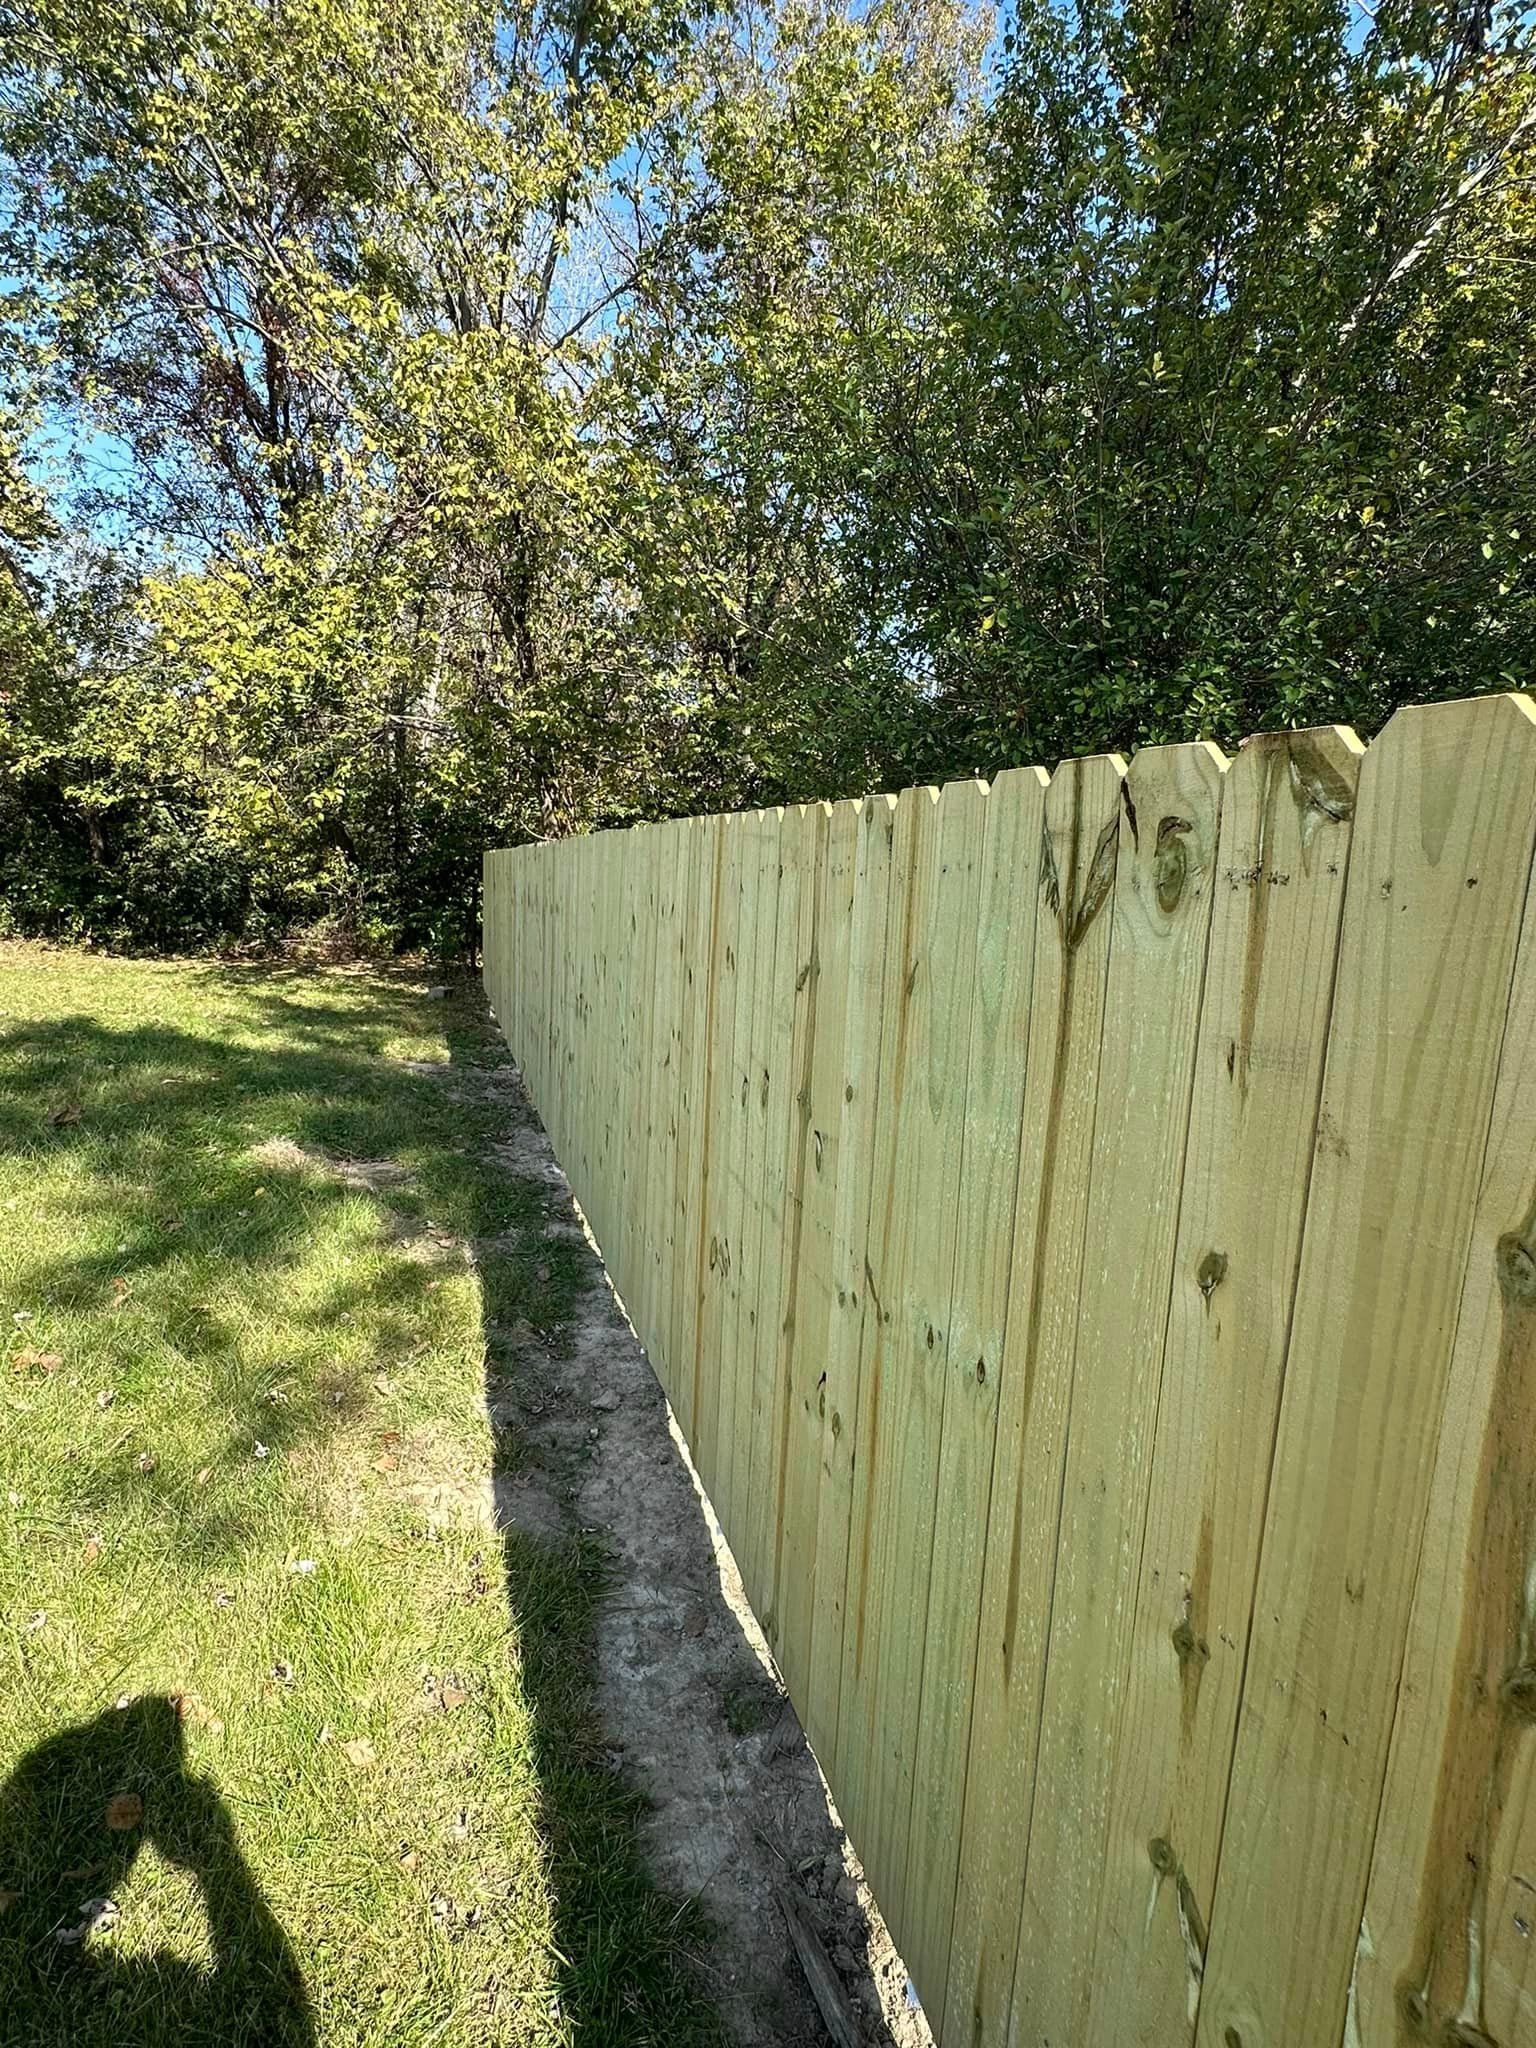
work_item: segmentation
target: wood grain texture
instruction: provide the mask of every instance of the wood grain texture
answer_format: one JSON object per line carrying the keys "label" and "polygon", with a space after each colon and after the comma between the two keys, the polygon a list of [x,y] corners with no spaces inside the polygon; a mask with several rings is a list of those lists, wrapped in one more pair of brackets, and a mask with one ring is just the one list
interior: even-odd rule
{"label": "wood grain texture", "polygon": [[1536,724],[1523,701],[1495,698],[1399,713],[1365,755],[1301,1262],[1197,2040],[1222,2048],[1340,2039],[1346,2015],[1421,1535],[1530,867],[1536,776]]}
{"label": "wood grain texture", "polygon": [[755,1344],[747,1517],[738,1558],[749,1597],[760,1617],[770,1649],[777,1652],[780,1625],[773,1601],[775,1529],[784,1509],[784,1459],[788,1420],[788,1333],[785,1327],[799,1246],[798,1209],[804,1166],[804,1127],[796,1106],[797,1064],[805,1059],[805,1033],[814,1022],[810,990],[820,818],[816,807],[789,806],[780,815],[777,849],[778,909],[769,998],[759,1009],[765,1031],[760,1098],[763,1128],[758,1275],[753,1335]]}
{"label": "wood grain texture", "polygon": [[[839,1048],[848,997],[848,915],[852,878],[852,807],[843,806],[844,830],[835,843],[832,805],[805,805],[797,818],[797,941],[795,945],[795,1009],[784,1133],[784,1215],[779,1294],[777,1380],[769,1437],[757,1446],[771,1458],[761,1535],[765,1634],[790,1694],[803,1699],[811,1654],[817,1494],[821,1480],[821,1391],[830,1295],[826,1248],[830,1211],[823,1197],[826,1143],[816,1119],[827,1120],[827,1040]],[[827,935],[827,917],[838,914],[840,894],[844,900],[839,932]]]}
{"label": "wood grain texture", "polygon": [[1241,750],[1225,775],[1213,905],[1168,1330],[1122,1710],[1114,1730],[1106,1856],[1092,1966],[1087,2042],[1162,2046],[1192,2037],[1216,1868],[1316,1119],[1361,749],[1351,734],[1330,727],[1314,733],[1264,736]]}
{"label": "wood grain texture", "polygon": [[905,1886],[908,1967],[927,2011],[943,2013],[974,1691],[983,1562],[1013,1246],[1047,774],[1031,769],[1006,772],[989,788],[980,844],[975,955],[969,1006],[965,1099],[950,1309],[945,1337],[934,1534],[922,1631],[923,1659]]}
{"label": "wood grain texture", "polygon": [[[1063,1504],[1041,1718],[1038,1774],[1050,1797],[1035,1802],[1026,1860],[1024,1926],[1030,1953],[1015,1975],[1013,2029],[1025,2039],[1080,2041],[1086,2027],[1092,1947],[1106,1843],[1113,1732],[1121,1704],[1172,1281],[1172,1264],[1215,873],[1223,762],[1214,749],[1196,746],[1145,749],[1132,760],[1122,790],[1120,840],[1110,907],[1112,938],[1099,1064],[1099,1092],[1075,1339],[1076,1369],[1062,1493]],[[1049,1926],[1050,1941],[1031,1938]]]}
{"label": "wood grain texture", "polygon": [[924,1617],[933,1546],[945,1351],[953,1288],[978,887],[987,796],[973,781],[905,795],[898,804],[886,969],[879,1119],[866,1277],[870,1308],[856,1458],[840,1722],[849,1826],[894,1932],[906,1925],[905,1866],[921,1692]]}
{"label": "wood grain texture", "polygon": [[1509,2047],[1536,2039],[1536,1491],[1536,916],[1528,893],[1436,1454],[1386,1776],[1357,1951],[1345,2037],[1354,2045],[1444,2039]]}
{"label": "wood grain texture", "polygon": [[831,1299],[820,1415],[822,1424],[809,1685],[800,1711],[825,1766],[840,1778],[839,1716],[854,1483],[854,1453],[860,1432],[861,1370],[866,1332],[868,1230],[880,1104],[878,1086],[884,1030],[885,961],[889,934],[896,798],[882,795],[867,798],[860,809],[849,920],[848,983],[842,1044],[836,1049],[833,1088],[838,1119],[836,1176],[830,1228]]}
{"label": "wood grain texture", "polygon": [[1060,1518],[1061,1476],[1073,1375],[1076,1319],[1112,920],[1107,914],[1118,851],[1125,763],[1115,755],[1062,763],[1045,793],[1013,1252],[983,1569],[975,1686],[951,1945],[939,2026],[943,2039],[1000,2048],[1006,2040],[1022,1908],[1025,1855],[1035,1794],[1040,1702]]}
{"label": "wood grain texture", "polygon": [[1260,736],[1224,771],[1211,749],[1175,747],[933,791],[641,828],[488,853],[483,868],[486,993],[676,1412],[943,2048],[1536,2048],[1536,825],[1536,711],[1522,698],[1405,711],[1365,753],[1342,731]]}

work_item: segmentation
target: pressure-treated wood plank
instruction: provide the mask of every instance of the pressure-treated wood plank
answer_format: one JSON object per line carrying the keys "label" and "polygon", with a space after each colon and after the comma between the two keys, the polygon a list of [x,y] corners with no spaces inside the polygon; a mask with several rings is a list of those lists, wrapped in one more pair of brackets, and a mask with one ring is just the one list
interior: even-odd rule
{"label": "pressure-treated wood plank", "polygon": [[773,1035],[765,1112],[768,1140],[764,1187],[761,1288],[759,1293],[750,1508],[745,1550],[744,1577],[771,1651],[778,1656],[781,1620],[775,1604],[775,1568],[789,1488],[786,1466],[791,1424],[791,1376],[809,1134],[806,1085],[816,1013],[814,984],[818,872],[828,807],[789,806],[781,824],[779,864],[780,909],[773,984]]}
{"label": "pressure-treated wood plank", "polygon": [[1161,2048],[1191,2038],[1216,1869],[1317,1111],[1361,747],[1350,733],[1328,727],[1313,733],[1265,735],[1245,745],[1225,775],[1213,909],[1168,1332],[1123,1712],[1116,1728],[1105,1872],[1091,1963],[1088,2043]]}
{"label": "pressure-treated wood plank", "polygon": [[742,1296],[749,1259],[747,1251],[750,1211],[748,1167],[751,1139],[750,1091],[759,951],[759,926],[772,907],[761,902],[764,814],[756,811],[744,817],[739,853],[741,895],[738,934],[738,981],[731,1046],[731,1095],[729,1099],[722,1231],[722,1318],[716,1362],[719,1390],[719,1416],[715,1475],[710,1483],[711,1496],[728,1542],[738,1534],[735,1513],[741,1344]]}
{"label": "pressure-treated wood plank", "polygon": [[861,1403],[849,1569],[849,1621],[845,1632],[839,1756],[844,1815],[899,1944],[910,1924],[903,1893],[923,1661],[922,1629],[933,1546],[945,1351],[953,1285],[980,862],[987,801],[984,786],[971,781],[903,796],[898,806],[880,1083],[881,1131],[869,1241],[870,1337],[862,1366],[869,1397]]}
{"label": "pressure-treated wood plank", "polygon": [[1355,1968],[1347,2038],[1353,2048],[1417,2039],[1516,2045],[1536,2038],[1536,1850],[1536,1447],[1536,906],[1529,891],[1464,1284]]}
{"label": "pressure-treated wood plank", "polygon": [[714,1000],[711,986],[713,895],[719,819],[707,817],[688,821],[682,881],[684,906],[679,997],[682,1007],[677,1129],[673,1165],[673,1241],[675,1266],[672,1291],[672,1320],[668,1343],[673,1366],[669,1393],[681,1430],[691,1442],[694,1430],[693,1402],[694,1324],[698,1295],[699,1219],[706,1148],[707,1080],[710,1040],[714,1025]]}
{"label": "pressure-treated wood plank", "polygon": [[714,891],[712,984],[717,1004],[710,1036],[706,1138],[701,1194],[699,1284],[694,1361],[695,1463],[714,1504],[720,1465],[720,1357],[726,1321],[727,1223],[730,1212],[730,1151],[739,1105],[734,1047],[737,1009],[742,998],[740,953],[747,819],[735,814],[722,819]]}
{"label": "pressure-treated wood plank", "polygon": [[1536,779],[1536,721],[1526,700],[1494,698],[1398,713],[1365,757],[1361,780],[1308,1209],[1197,2039],[1208,2048],[1340,2040],[1345,2018],[1425,1510],[1529,872]]}
{"label": "pressure-treated wood plank", "polygon": [[649,1179],[653,1190],[652,1291],[648,1305],[650,1349],[659,1361],[659,1376],[671,1396],[672,1287],[677,1263],[675,1237],[675,1164],[679,1141],[679,1091],[682,1075],[685,1006],[683,1001],[684,895],[687,836],[686,821],[670,821],[660,829],[662,836],[660,899],[663,911],[657,934],[657,978],[651,1059],[655,1098],[652,1106]]}
{"label": "pressure-treated wood plank", "polygon": [[830,1239],[831,1299],[826,1339],[825,1382],[819,1403],[822,1431],[809,1680],[800,1713],[821,1758],[841,1784],[838,1732],[855,1447],[859,1435],[860,1366],[865,1321],[868,1232],[879,1099],[885,974],[896,797],[880,793],[866,798],[860,807],[848,928],[848,969],[843,1038],[833,1090],[838,1115],[837,1156]]}
{"label": "pressure-treated wood plank", "polygon": [[992,2048],[1005,2043],[1021,1914],[1025,1853],[1034,1798],[1041,1685],[1057,1549],[1062,1463],[1071,1394],[1076,1318],[1112,920],[1105,912],[1115,878],[1124,762],[1105,755],[1061,764],[1046,791],[1015,1232],[983,1571],[981,1614],[964,1815],[941,2039]]}
{"label": "pressure-treated wood plank", "polygon": [[905,1890],[908,1932],[904,1956],[926,2010],[939,2017],[944,2003],[973,1697],[986,1521],[994,1458],[998,1397],[1013,1248],[1045,793],[1050,779],[1042,769],[1001,774],[987,796],[981,845],[953,1281],[944,1355],[934,1543],[926,1599],[923,1664]]}
{"label": "pressure-treated wood plank", "polygon": [[772,1554],[773,1420],[779,1349],[779,1293],[785,1252],[787,1164],[792,1115],[791,1071],[795,1013],[804,988],[797,988],[800,894],[798,871],[801,810],[795,806],[770,811],[764,845],[764,886],[773,898],[772,920],[761,926],[752,1054],[750,1183],[753,1220],[743,1318],[742,1407],[737,1484],[742,1505],[732,1544],[745,1588],[767,1636],[772,1617],[765,1580]]}
{"label": "pressure-treated wood plank", "polygon": [[729,1164],[731,1209],[727,1235],[726,1316],[719,1363],[721,1379],[719,1477],[712,1498],[733,1553],[744,1537],[750,1469],[752,1376],[755,1359],[754,1317],[759,1271],[766,1026],[778,909],[776,878],[779,811],[763,810],[750,814],[744,846],[744,883],[741,939],[742,973],[736,1015],[734,1053],[737,1090]]}
{"label": "pressure-treated wood plank", "polygon": [[1105,1852],[1113,1732],[1120,1707],[1172,1281],[1174,1248],[1215,871],[1223,759],[1213,747],[1144,748],[1127,769],[1111,909],[1113,931],[1099,1064],[1099,1093],[1076,1333],[1076,1361],[1040,1732],[1038,1776],[1048,1795],[1035,1801],[1026,1860],[1023,1930],[1015,1980],[1012,2028],[1021,2039],[1081,2041],[1092,1987],[1089,1969]]}
{"label": "pressure-treated wood plank", "polygon": [[841,1137],[851,941],[860,810],[853,802],[817,808],[817,864],[808,965],[807,1000],[795,1071],[795,1240],[786,1309],[786,1394],[782,1450],[783,1504],[775,1529],[772,1606],[778,1622],[776,1658],[791,1697],[803,1707],[809,1696],[829,1332],[836,1311],[833,1244],[839,1175],[843,1164]]}

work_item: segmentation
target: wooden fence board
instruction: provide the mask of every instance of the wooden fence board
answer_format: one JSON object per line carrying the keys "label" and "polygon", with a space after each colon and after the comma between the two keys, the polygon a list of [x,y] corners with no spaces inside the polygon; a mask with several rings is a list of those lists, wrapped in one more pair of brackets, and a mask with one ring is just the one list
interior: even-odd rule
{"label": "wooden fence board", "polygon": [[1119,838],[1124,763],[1114,755],[1062,763],[1046,791],[1014,1242],[987,1529],[968,1771],[949,1963],[939,2025],[945,2038],[995,2048],[1006,2042],[1022,1907],[1025,1854],[1034,1795],[1040,1697],[1056,1555],[1062,1464],[1072,1384],[1076,1308],[1098,1087],[1098,1065],[1113,920],[1104,912],[1112,890]]}
{"label": "wooden fence board", "polygon": [[1529,871],[1536,782],[1536,723],[1523,699],[1493,698],[1398,713],[1363,762],[1333,1015],[1247,1670],[1197,2038],[1212,2048],[1340,2039],[1345,2019],[1433,1456]]}
{"label": "wooden fence board", "polygon": [[877,1149],[868,1256],[869,1344],[863,1362],[869,1396],[860,1405],[840,1715],[848,1823],[893,1930],[905,1925],[904,1879],[922,1673],[922,1629],[933,1540],[945,1345],[953,1285],[978,882],[987,801],[984,787],[972,781],[902,796],[897,813],[879,1090],[883,1149]]}
{"label": "wooden fence board", "polygon": [[1536,1203],[1536,908],[1528,891],[1485,1162],[1462,1294],[1370,1877],[1361,1924],[1346,2037],[1354,2044],[1398,2044],[1404,2037],[1508,2044],[1536,2039],[1536,1747],[1531,1728],[1536,1692]]}
{"label": "wooden fence board", "polygon": [[751,1108],[760,924],[769,907],[762,902],[764,814],[758,811],[745,817],[739,849],[740,901],[738,936],[738,985],[731,1053],[731,1092],[728,1100],[722,1247],[723,1272],[722,1323],[715,1366],[719,1384],[719,1414],[715,1472],[710,1481],[712,1498],[728,1539],[737,1528],[738,1409],[742,1385],[751,1369],[743,1336],[743,1291],[747,1281],[752,1195],[749,1164],[753,1127]]}
{"label": "wooden fence board", "polygon": [[1024,1927],[1052,1926],[1054,1939],[1032,1951],[1015,1975],[1013,2027],[1024,2039],[1082,2040],[1092,1979],[1082,1961],[1091,1955],[1107,1827],[1110,1765],[1139,1553],[1171,1286],[1173,1253],[1213,888],[1221,790],[1221,756],[1203,746],[1143,749],[1128,768],[1110,913],[1113,927],[1099,1066],[1099,1092],[1075,1344],[1076,1360],[1037,1772],[1051,1796],[1034,1804],[1026,1861]]}
{"label": "wooden fence board", "polygon": [[817,865],[808,961],[807,999],[795,1067],[795,1233],[786,1303],[785,1404],[781,1453],[783,1504],[775,1526],[771,1608],[778,1622],[775,1656],[792,1697],[804,1705],[810,1690],[829,1336],[836,1310],[833,1248],[838,1180],[844,1162],[840,1144],[859,807],[847,803],[817,808]]}
{"label": "wooden fence board", "polygon": [[1167,2045],[1192,2037],[1199,1930],[1210,1911],[1255,1578],[1264,1495],[1289,1326],[1332,990],[1360,749],[1352,735],[1331,727],[1315,733],[1265,736],[1242,749],[1225,776],[1213,909],[1169,1325],[1123,1710],[1116,1734],[1105,1872],[1091,1972],[1088,2042]]}
{"label": "wooden fence board", "polygon": [[865,1332],[868,1234],[876,1135],[880,1110],[878,1084],[884,1023],[885,962],[889,928],[896,799],[880,794],[864,800],[858,828],[848,939],[849,960],[843,1043],[833,1055],[838,1118],[837,1167],[829,1250],[832,1288],[821,1411],[821,1474],[818,1487],[814,1598],[809,1677],[802,1713],[820,1753],[841,1781],[839,1719],[854,1474],[854,1449],[860,1434],[861,1362]]}
{"label": "wooden fence board", "polygon": [[785,811],[780,840],[780,912],[774,976],[774,1034],[766,1112],[769,1146],[763,1222],[763,1275],[758,1314],[757,1404],[752,1439],[751,1511],[745,1537],[748,1580],[770,1649],[778,1656],[781,1640],[780,1617],[775,1598],[781,1532],[791,1491],[788,1463],[792,1438],[792,1380],[805,1186],[809,1151],[808,1080],[816,1018],[815,965],[819,867],[828,812],[825,806],[795,806]]}
{"label": "wooden fence board", "polygon": [[705,1076],[714,1013],[708,979],[712,951],[711,916],[717,818],[687,820],[680,864],[682,919],[679,940],[679,1060],[670,1205],[673,1254],[667,1339],[669,1396],[684,1437],[692,1439],[695,1427],[692,1407],[694,1342],[693,1318],[697,1300],[698,1217],[704,1156]]}
{"label": "wooden fence board", "polygon": [[701,1292],[695,1355],[696,1463],[718,1511],[721,1452],[721,1355],[727,1324],[732,1183],[731,1152],[740,1111],[736,1042],[736,1011],[750,1000],[750,986],[743,991],[742,940],[748,818],[734,815],[723,820],[715,922],[714,969],[717,992],[717,1023],[711,1050],[706,1173],[701,1229],[708,1242],[700,1267]]}
{"label": "wooden fence board", "polygon": [[934,1539],[923,1630],[923,1664],[905,1890],[908,1926],[906,1962],[928,2011],[943,2014],[970,1736],[982,1571],[1013,1245],[1047,776],[1040,768],[1006,772],[990,787],[980,850],[977,919],[951,1302],[944,1356]]}
{"label": "wooden fence board", "polygon": [[792,1118],[791,1074],[796,1016],[805,991],[797,986],[801,892],[800,809],[792,806],[770,814],[763,869],[775,903],[772,925],[764,930],[751,1103],[755,1149],[751,1176],[755,1215],[748,1325],[749,1400],[739,1441],[744,1505],[733,1540],[743,1583],[765,1629],[775,1620],[770,1606],[772,1540],[769,1525],[774,1506],[780,1303],[787,1225],[788,1156]]}

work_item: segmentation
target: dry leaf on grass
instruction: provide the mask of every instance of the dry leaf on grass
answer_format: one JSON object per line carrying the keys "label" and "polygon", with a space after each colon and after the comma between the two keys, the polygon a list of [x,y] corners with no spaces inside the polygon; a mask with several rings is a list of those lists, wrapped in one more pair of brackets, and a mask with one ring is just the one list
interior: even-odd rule
{"label": "dry leaf on grass", "polygon": [[87,1539],[82,1555],[82,1562],[87,1565],[93,1563],[100,1554],[102,1546],[100,1536],[93,1535]]}
{"label": "dry leaf on grass", "polygon": [[61,1354],[43,1351],[33,1347],[24,1347],[13,1354],[11,1361],[13,1371],[20,1372],[38,1371],[47,1374],[53,1374],[61,1368],[63,1361]]}
{"label": "dry leaf on grass", "polygon": [[443,1686],[439,1696],[442,1708],[446,1711],[451,1711],[463,1706],[468,1698],[467,1692],[452,1686]]}
{"label": "dry leaf on grass", "polygon": [[109,1830],[122,1832],[131,1830],[139,1826],[143,1818],[143,1801],[139,1795],[129,1792],[119,1792],[108,1801],[104,1816],[105,1824]]}
{"label": "dry leaf on grass", "polygon": [[66,1103],[60,1105],[50,1112],[48,1119],[49,1123],[57,1128],[79,1123],[82,1111],[78,1103]]}
{"label": "dry leaf on grass", "polygon": [[344,1755],[353,1766],[359,1769],[372,1769],[378,1760],[372,1742],[366,1738],[358,1738],[349,1741],[342,1745]]}
{"label": "dry leaf on grass", "polygon": [[200,1469],[195,1478],[195,1484],[200,1488],[206,1486],[212,1476],[213,1467],[205,1467]]}
{"label": "dry leaf on grass", "polygon": [[211,1733],[217,1734],[223,1732],[224,1722],[210,1710],[197,1693],[191,1691],[169,1695],[179,1722],[207,1728]]}
{"label": "dry leaf on grass", "polygon": [[387,1474],[395,1471],[398,1467],[399,1461],[397,1456],[392,1452],[385,1452],[373,1461],[372,1469],[382,1474]]}

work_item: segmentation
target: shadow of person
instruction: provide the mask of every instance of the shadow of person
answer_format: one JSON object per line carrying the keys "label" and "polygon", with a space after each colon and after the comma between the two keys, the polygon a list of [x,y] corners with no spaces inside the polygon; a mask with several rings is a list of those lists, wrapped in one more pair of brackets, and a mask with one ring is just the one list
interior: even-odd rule
{"label": "shadow of person", "polygon": [[[243,1858],[231,1818],[210,1781],[188,1774],[177,1702],[162,1696],[148,1696],[63,1731],[30,1751],[0,1790],[0,2048],[149,2048],[214,2048],[312,2048],[315,2036],[298,1961]],[[156,1951],[135,1929],[130,1874],[145,1846],[196,1884],[206,1921],[205,1962]]]}

